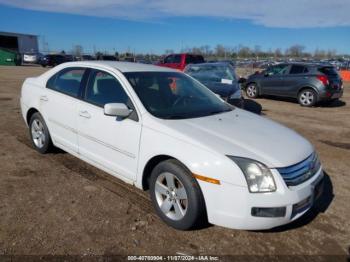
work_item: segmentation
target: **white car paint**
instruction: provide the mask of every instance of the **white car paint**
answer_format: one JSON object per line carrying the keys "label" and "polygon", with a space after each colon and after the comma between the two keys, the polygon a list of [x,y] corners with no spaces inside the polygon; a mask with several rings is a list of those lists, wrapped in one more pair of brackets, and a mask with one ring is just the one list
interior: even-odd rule
{"label": "white car paint", "polygon": [[[147,164],[153,157],[164,155],[175,158],[181,162],[193,173],[219,180],[221,185],[212,184],[198,179],[205,201],[209,222],[221,226],[240,229],[267,229],[288,223],[304,214],[306,210],[291,219],[292,206],[308,197],[312,196],[315,183],[323,177],[322,166],[313,177],[297,186],[288,187],[276,168],[290,166],[303,160],[314,152],[313,146],[305,139],[293,131],[273,121],[237,108],[230,112],[200,118],[180,120],[167,120],[156,118],[147,111],[123,74],[125,72],[148,71],[160,71],[167,72],[178,71],[163,67],[132,63],[97,61],[62,63],[38,77],[26,79],[22,87],[21,106],[23,117],[28,125],[27,116],[30,109],[35,109],[41,113],[49,129],[54,145],[121,179],[142,189],[143,173]],[[138,122],[128,119],[117,121],[112,117],[104,115],[102,108],[93,105],[46,88],[46,83],[51,76],[67,67],[84,67],[104,70],[119,80],[132,101],[139,117]],[[270,168],[277,187],[276,192],[264,193],[249,193],[246,180],[239,166],[225,155],[250,158],[261,162]],[[251,216],[251,207],[279,207],[284,205],[288,210],[284,217],[272,218]]]}

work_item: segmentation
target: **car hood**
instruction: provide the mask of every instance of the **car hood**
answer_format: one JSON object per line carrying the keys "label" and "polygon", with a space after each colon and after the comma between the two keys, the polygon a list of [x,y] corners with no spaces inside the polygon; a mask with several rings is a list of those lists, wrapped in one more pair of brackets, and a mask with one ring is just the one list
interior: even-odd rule
{"label": "car hood", "polygon": [[271,120],[237,108],[230,112],[204,117],[191,119],[177,120],[165,120],[165,125],[188,142],[199,146],[223,155],[229,155],[250,158],[261,162],[271,168],[290,166],[303,160],[309,156],[314,150],[312,145],[304,138],[292,130]]}
{"label": "car hood", "polygon": [[223,97],[227,97],[231,95],[235,92],[240,89],[239,86],[239,84],[235,82],[232,83],[234,84],[226,84],[217,82],[203,81],[202,80],[202,84],[203,84],[213,92]]}

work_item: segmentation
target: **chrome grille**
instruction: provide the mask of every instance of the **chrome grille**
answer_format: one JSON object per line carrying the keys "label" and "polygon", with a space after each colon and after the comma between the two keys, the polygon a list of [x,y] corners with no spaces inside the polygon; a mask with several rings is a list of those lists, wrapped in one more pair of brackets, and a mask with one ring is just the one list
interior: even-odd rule
{"label": "chrome grille", "polygon": [[287,185],[288,186],[295,186],[301,184],[315,175],[319,169],[321,164],[316,153],[312,153],[309,157],[302,161],[294,165],[288,167],[278,168],[277,169]]}

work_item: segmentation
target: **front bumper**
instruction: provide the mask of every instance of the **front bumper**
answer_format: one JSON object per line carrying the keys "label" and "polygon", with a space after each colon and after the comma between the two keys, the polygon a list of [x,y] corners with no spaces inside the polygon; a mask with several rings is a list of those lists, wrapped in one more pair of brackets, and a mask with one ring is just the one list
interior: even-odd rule
{"label": "front bumper", "polygon": [[[320,188],[324,175],[321,167],[313,177],[301,184],[293,187],[287,187],[277,170],[272,170],[273,175],[277,186],[277,191],[269,193],[249,193],[247,188],[224,183],[218,186],[203,182],[200,182],[206,203],[209,223],[229,228],[249,230],[263,230],[272,228],[287,224],[297,219],[307,212],[313,205],[317,196],[323,191]],[[252,207],[265,208],[273,208],[286,207],[285,215],[281,217],[258,217],[252,215]]]}

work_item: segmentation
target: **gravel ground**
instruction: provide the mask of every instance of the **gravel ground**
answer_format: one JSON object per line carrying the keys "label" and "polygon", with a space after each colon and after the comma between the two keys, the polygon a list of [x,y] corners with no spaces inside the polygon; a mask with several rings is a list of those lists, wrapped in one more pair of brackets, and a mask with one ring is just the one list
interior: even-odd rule
{"label": "gravel ground", "polygon": [[[313,143],[318,151],[327,175],[325,193],[316,207],[301,219],[288,226],[264,232],[240,231],[211,226],[199,230],[184,232],[175,230],[165,225],[154,213],[147,192],[142,192],[122,182],[62,151],[46,155],[40,155],[34,151],[30,145],[28,131],[20,114],[19,101],[20,87],[26,77],[39,75],[46,70],[38,67],[2,67],[0,69],[0,214],[0,255],[105,255],[164,254],[259,255],[348,255],[350,243],[350,177],[348,171],[350,167],[350,93],[350,83],[345,86],[345,95],[340,102],[327,107],[303,108],[293,101],[283,101],[275,99],[258,99],[250,103],[262,107],[262,114],[281,123],[299,132]],[[247,74],[247,70],[240,70],[240,74]]]}

